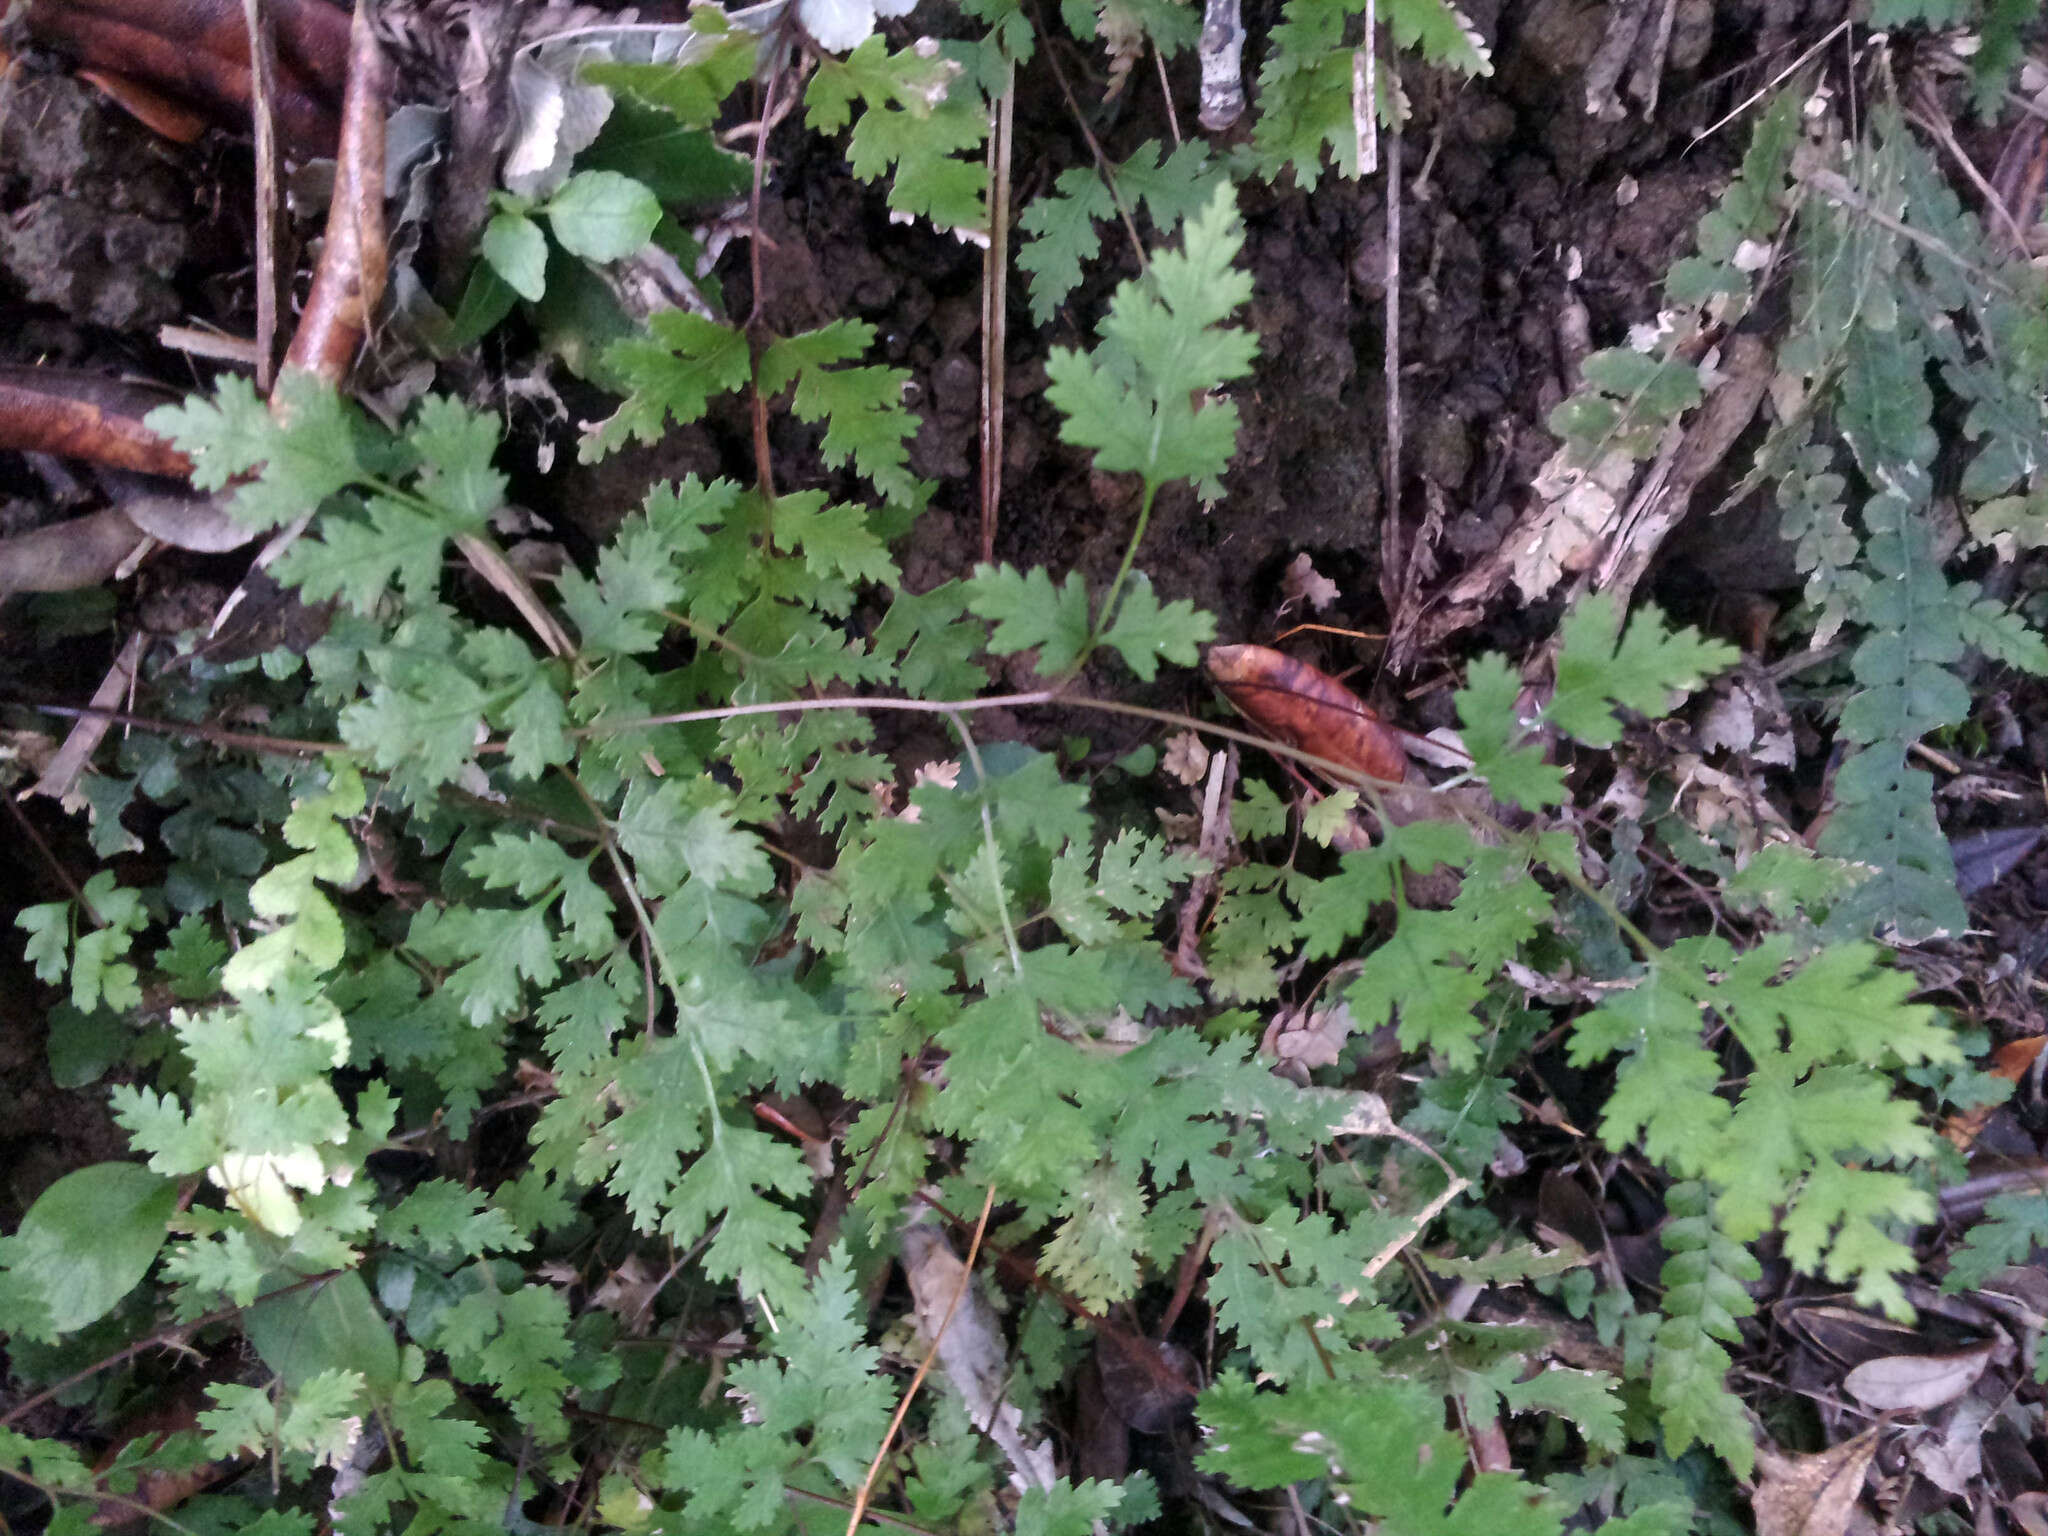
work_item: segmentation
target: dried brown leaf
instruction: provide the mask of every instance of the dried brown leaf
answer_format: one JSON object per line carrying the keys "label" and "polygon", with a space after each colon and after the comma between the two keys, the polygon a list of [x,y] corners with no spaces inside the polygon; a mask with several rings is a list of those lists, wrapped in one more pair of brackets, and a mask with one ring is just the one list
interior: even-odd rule
{"label": "dried brown leaf", "polygon": [[1195,732],[1184,731],[1170,739],[1162,760],[1162,767],[1168,775],[1184,785],[1192,785],[1201,781],[1208,771],[1210,752]]}
{"label": "dried brown leaf", "polygon": [[1002,1449],[1022,1487],[1050,1487],[1056,1476],[1052,1444],[1025,1424],[1022,1409],[1005,1395],[1011,1379],[1008,1344],[997,1315],[942,1231],[930,1223],[917,1222],[902,1229],[901,1260],[912,1294],[919,1330],[936,1350],[938,1362],[966,1406],[972,1421]]}
{"label": "dried brown leaf", "polygon": [[1305,604],[1310,611],[1320,614],[1332,605],[1341,594],[1337,584],[1319,573],[1305,551],[1295,557],[1282,576],[1283,601],[1278,611],[1283,615],[1297,605]]}
{"label": "dried brown leaf", "polygon": [[[27,11],[30,35],[79,59],[90,70],[111,72],[159,97],[187,103],[234,127],[246,126],[252,98],[252,69],[241,0],[40,0]],[[324,0],[270,0],[280,63],[273,106],[282,140],[297,157],[332,154],[338,130],[334,104],[340,98],[347,53],[349,16]]]}
{"label": "dried brown leaf", "polygon": [[1992,1347],[1987,1343],[1967,1350],[1929,1355],[1888,1355],[1869,1360],[1852,1369],[1844,1379],[1844,1389],[1866,1406],[1881,1411],[1924,1411],[1942,1406],[1966,1393],[1983,1373],[1991,1357]]}
{"label": "dried brown leaf", "polygon": [[1398,739],[1353,692],[1335,679],[1302,662],[1263,646],[1213,646],[1206,657],[1207,669],[1234,707],[1269,735],[1303,751],[1347,767],[1364,778],[1398,784],[1406,778],[1407,756]]}
{"label": "dried brown leaf", "polygon": [[1820,1454],[1786,1457],[1759,1446],[1758,1481],[1752,1500],[1758,1536],[1845,1536],[1858,1506],[1866,1475],[1877,1448],[1877,1433],[1873,1428]]}

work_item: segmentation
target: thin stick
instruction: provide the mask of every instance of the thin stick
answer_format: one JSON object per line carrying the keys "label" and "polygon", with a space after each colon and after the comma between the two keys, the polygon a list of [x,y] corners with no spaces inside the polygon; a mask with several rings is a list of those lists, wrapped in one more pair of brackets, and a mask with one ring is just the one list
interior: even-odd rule
{"label": "thin stick", "polygon": [[1791,63],[1707,128],[1693,138],[1692,145],[1696,146],[1742,115],[1803,66],[1830,46],[1836,37],[1850,29],[1851,19],[1845,18],[1823,36],[1793,59]]}
{"label": "thin stick", "polygon": [[1468,1180],[1460,1176],[1455,1178],[1417,1214],[1407,1229],[1378,1252],[1364,1267],[1363,1277],[1369,1280],[1374,1278],[1423,1232],[1441,1211],[1456,1197],[1470,1187]]}
{"label": "thin stick", "polygon": [[11,796],[0,796],[9,811],[48,864],[58,879],[95,925],[105,926],[104,922],[69,871],[57,857],[40,831]]}
{"label": "thin stick", "polygon": [[74,719],[94,718],[161,734],[206,741],[222,747],[281,755],[316,756],[332,753],[346,755],[349,750],[345,743],[266,736],[256,733],[231,731],[201,724],[163,720],[99,706],[72,706],[37,704],[27,706],[45,714]]}
{"label": "thin stick", "polygon": [[1401,162],[1402,128],[1397,118],[1386,136],[1384,319],[1383,367],[1386,431],[1382,551],[1382,591],[1391,611],[1398,615],[1407,572],[1400,504],[1403,431],[1400,391]]}
{"label": "thin stick", "polygon": [[989,178],[989,241],[985,254],[982,316],[981,447],[980,479],[982,560],[993,563],[1003,478],[1007,294],[1015,69],[1014,60],[1006,61],[1004,89],[992,107],[987,161]]}
{"label": "thin stick", "polygon": [[[1044,54],[1077,125],[1096,163],[1098,173],[1107,187],[1132,244],[1141,271],[1149,271],[1149,258],[1132,216],[1117,184],[1113,167],[1088,123],[1076,97],[1059,62],[1058,50],[1053,41],[1048,40]],[[1039,26],[1039,19],[1034,14],[1034,24]]]}
{"label": "thin stick", "polygon": [[[762,212],[767,142],[787,58],[779,27],[774,47],[774,66],[769,73],[761,113],[762,127],[753,150],[749,207],[749,261],[752,292],[751,309],[744,327],[752,353],[748,389],[757,485],[766,513],[765,544],[773,551],[776,496],[771,449],[768,436],[767,401],[760,391],[759,368],[765,312],[762,251]],[[787,11],[784,26],[797,14],[793,8]]]}
{"label": "thin stick", "polygon": [[1376,0],[1366,0],[1362,46],[1354,51],[1352,105],[1354,123],[1356,174],[1361,178],[1378,170],[1377,107]]}
{"label": "thin stick", "polygon": [[[231,1304],[139,1339],[83,1368],[18,1403],[0,1415],[0,1428],[11,1426],[42,1405],[57,1398],[101,1372],[156,1347],[174,1347],[196,1353],[186,1341],[192,1335],[214,1323],[237,1317],[247,1309]],[[334,1279],[350,1271],[334,1268],[284,1285],[259,1297],[256,1306]]]}
{"label": "thin stick", "polygon": [[255,164],[256,389],[267,397],[274,381],[277,326],[276,214],[279,192],[274,115],[276,48],[272,19],[262,0],[242,0],[251,53],[251,95]]}
{"label": "thin stick", "polygon": [[[51,759],[31,791],[61,800],[69,798],[113,722],[98,716],[79,716],[59,750]],[[113,708],[132,692],[149,637],[139,632],[130,636],[116,656],[91,700],[94,705]]]}
{"label": "thin stick", "polygon": [[[793,712],[865,709],[951,715],[980,710],[1058,704],[1072,708],[1145,719],[1250,746],[1316,769],[1341,783],[1369,788],[1380,782],[1361,775],[1354,767],[1255,733],[1168,710],[1046,689],[984,698],[940,701],[864,697],[799,700],[708,708],[572,728],[569,734],[582,740],[657,726]],[[353,755],[345,742],[272,737],[164,720],[110,709],[42,704],[29,707],[64,717],[95,715],[158,733],[204,740],[226,748],[290,755]],[[479,754],[504,752],[507,743],[492,740],[478,745]]]}
{"label": "thin stick", "polygon": [[1795,182],[1865,218],[1878,227],[1938,255],[2002,295],[2013,296],[2013,287],[1993,272],[1971,261],[1939,239],[1897,219],[1879,209],[1852,183],[1838,172],[1813,164],[1802,165],[1796,155],[1792,174]]}
{"label": "thin stick", "polygon": [[1923,93],[1924,111],[1907,113],[1909,121],[1915,122],[1941,146],[1979,193],[1988,209],[2003,223],[2012,240],[2014,253],[2027,255],[2028,237],[2004,199],[1982,174],[1958,141],[1951,125],[1940,111],[1931,91]]}
{"label": "thin stick", "polygon": [[865,1514],[879,1471],[921,1385],[938,1356],[940,1344],[967,1289],[972,1284],[975,1265],[993,1204],[995,1186],[993,1181],[988,1187],[963,1268],[963,1273],[924,1359],[915,1373],[886,1430],[885,1435],[857,1492],[846,1528],[847,1536],[854,1536]]}
{"label": "thin stick", "polygon": [[950,715],[973,710],[1046,704],[1060,697],[1056,689],[1041,690],[975,699],[934,701],[910,699],[888,700],[854,697],[843,697],[748,704],[675,712],[583,728],[590,733],[608,734],[671,724],[680,724],[795,711],[830,710],[858,710],[871,707],[895,708],[916,712]]}
{"label": "thin stick", "polygon": [[1152,49],[1170,129],[1177,149],[1184,141],[1179,122],[1163,55],[1154,44]]}

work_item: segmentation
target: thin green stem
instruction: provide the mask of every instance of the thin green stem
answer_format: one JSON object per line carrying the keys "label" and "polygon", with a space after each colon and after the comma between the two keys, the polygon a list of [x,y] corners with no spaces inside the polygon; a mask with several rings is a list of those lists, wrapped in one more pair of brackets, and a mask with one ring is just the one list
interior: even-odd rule
{"label": "thin green stem", "polygon": [[1159,482],[1147,477],[1142,501],[1132,535],[1100,609],[1096,626],[1087,648],[1091,651],[1103,641],[1113,622],[1122,589],[1132,569],[1136,554],[1146,532],[1159,486]]}
{"label": "thin green stem", "polygon": [[192,1528],[140,1500],[101,1489],[82,1491],[54,1488],[40,1481],[26,1471],[11,1470],[8,1476],[43,1495],[54,1507],[60,1498],[74,1498],[123,1509],[132,1518],[143,1518],[154,1521],[182,1536],[199,1536]]}
{"label": "thin green stem", "polygon": [[728,653],[744,663],[757,663],[760,658],[732,641],[716,628],[694,620],[671,609],[661,609],[662,616],[694,637]]}
{"label": "thin green stem", "polygon": [[[573,772],[563,769],[563,776],[588,809],[600,831],[601,844],[617,876],[647,946],[655,958],[656,967],[673,998],[680,1004],[682,988],[630,869],[616,843],[608,817]],[[685,1044],[702,1081],[713,1149],[722,1153],[723,1120],[716,1084],[701,1046],[693,1034],[679,1027],[676,1036]]]}
{"label": "thin green stem", "polygon": [[986,856],[988,860],[998,917],[1004,934],[1015,974],[1021,976],[1023,971],[1021,949],[1008,911],[1007,893],[1002,884],[1000,856],[989,806],[989,781],[974,739],[963,718],[955,714],[952,721],[975,772]]}

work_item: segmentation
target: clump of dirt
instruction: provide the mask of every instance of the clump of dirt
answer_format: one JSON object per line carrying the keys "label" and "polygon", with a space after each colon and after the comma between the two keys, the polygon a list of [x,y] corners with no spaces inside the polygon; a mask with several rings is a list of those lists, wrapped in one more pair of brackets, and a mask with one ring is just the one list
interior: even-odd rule
{"label": "clump of dirt", "polygon": [[179,317],[184,309],[176,280],[193,254],[195,202],[184,157],[71,77],[16,71],[0,126],[0,271],[31,303],[53,306],[73,321],[120,330],[144,330]]}

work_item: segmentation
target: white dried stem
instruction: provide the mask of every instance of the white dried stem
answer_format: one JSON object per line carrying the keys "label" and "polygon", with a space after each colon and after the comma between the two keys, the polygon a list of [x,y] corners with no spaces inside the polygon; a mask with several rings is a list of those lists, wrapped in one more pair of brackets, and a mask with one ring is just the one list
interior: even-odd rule
{"label": "white dried stem", "polygon": [[1240,62],[1245,35],[1241,22],[1239,0],[1207,0],[1198,48],[1201,76],[1199,123],[1209,132],[1220,132],[1233,126],[1242,114],[1246,103]]}

